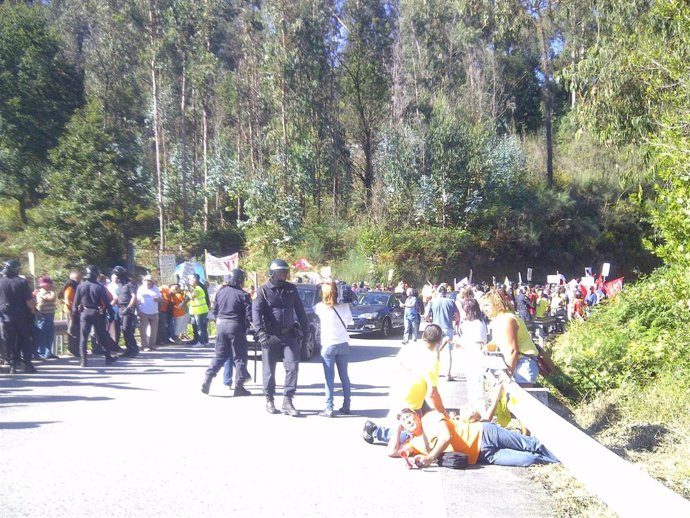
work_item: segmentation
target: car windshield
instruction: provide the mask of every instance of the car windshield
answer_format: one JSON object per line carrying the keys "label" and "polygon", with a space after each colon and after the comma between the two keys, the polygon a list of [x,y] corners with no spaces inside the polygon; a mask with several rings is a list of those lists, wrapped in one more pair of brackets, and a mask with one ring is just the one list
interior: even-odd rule
{"label": "car windshield", "polygon": [[302,290],[298,289],[299,296],[305,308],[314,306],[314,297],[316,292],[312,290]]}
{"label": "car windshield", "polygon": [[358,305],[387,305],[389,299],[389,295],[382,294],[378,293],[363,293],[358,296]]}

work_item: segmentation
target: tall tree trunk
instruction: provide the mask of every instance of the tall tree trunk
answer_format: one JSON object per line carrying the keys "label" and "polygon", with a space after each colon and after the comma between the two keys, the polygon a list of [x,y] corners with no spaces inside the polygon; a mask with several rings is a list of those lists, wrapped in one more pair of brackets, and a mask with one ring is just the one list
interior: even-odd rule
{"label": "tall tree trunk", "polygon": [[204,215],[203,220],[204,232],[208,231],[209,210],[208,189],[208,121],[207,109],[204,103],[202,107],[202,133],[203,161],[203,170],[204,208]]}
{"label": "tall tree trunk", "polygon": [[186,57],[183,53],[182,62],[180,105],[180,142],[181,164],[181,180],[183,223],[183,229],[187,230],[189,227],[189,210],[188,179],[188,149],[186,123],[187,112],[186,77]]}
{"label": "tall tree trunk", "polygon": [[157,38],[157,30],[155,12],[155,4],[154,0],[149,0],[150,39],[152,55],[150,63],[150,69],[152,89],[153,117],[153,127],[155,151],[155,160],[157,180],[158,200],[158,208],[160,243],[159,244],[161,252],[166,248],[164,212],[164,203],[163,182],[161,166],[158,102],[155,47]]}
{"label": "tall tree trunk", "polygon": [[[540,58],[544,82],[541,89],[542,98],[544,106],[544,122],[546,141],[547,161],[546,165],[547,187],[550,188],[553,186],[553,155],[552,132],[553,94],[552,84],[553,76],[552,64],[549,55],[549,39],[546,33],[547,29],[546,25],[550,20],[550,3],[546,8],[546,13],[542,12],[539,7],[535,7],[535,13],[534,22],[536,25],[540,49]],[[544,19],[546,15],[549,19]]]}

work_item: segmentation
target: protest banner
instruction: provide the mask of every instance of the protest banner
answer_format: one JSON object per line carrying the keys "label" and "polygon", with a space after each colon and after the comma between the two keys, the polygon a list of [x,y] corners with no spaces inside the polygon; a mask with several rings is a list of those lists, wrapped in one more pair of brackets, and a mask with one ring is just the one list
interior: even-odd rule
{"label": "protest banner", "polygon": [[160,279],[161,283],[176,282],[177,280],[175,274],[176,262],[176,258],[174,254],[160,254],[159,259]]}
{"label": "protest banner", "polygon": [[623,288],[624,277],[620,277],[604,284],[606,292],[608,298],[614,298],[617,294],[621,292]]}
{"label": "protest banner", "polygon": [[206,253],[205,267],[207,275],[220,276],[229,275],[232,270],[238,267],[239,258],[238,253],[223,257],[216,257],[211,254]]}

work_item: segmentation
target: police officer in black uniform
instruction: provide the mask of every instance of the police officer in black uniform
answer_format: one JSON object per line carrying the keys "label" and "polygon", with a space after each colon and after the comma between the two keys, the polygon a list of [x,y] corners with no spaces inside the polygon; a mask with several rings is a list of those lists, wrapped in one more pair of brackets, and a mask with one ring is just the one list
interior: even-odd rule
{"label": "police officer in black uniform", "polygon": [[[257,290],[257,295],[252,306],[253,325],[256,329],[256,339],[262,347],[262,362],[263,388],[266,399],[266,411],[272,414],[277,413],[274,403],[276,365],[281,356],[286,373],[284,385],[284,396],[282,412],[295,417],[299,415],[292,402],[297,386],[302,330],[307,330],[308,322],[302,302],[295,286],[287,281],[290,266],[283,259],[274,259],[269,266],[270,279]],[[295,314],[302,329],[295,325]]]}
{"label": "police officer in black uniform", "polygon": [[239,269],[233,269],[226,279],[226,286],[222,287],[216,294],[212,311],[216,318],[217,332],[215,347],[215,355],[206,371],[204,381],[201,389],[203,393],[208,394],[213,379],[229,358],[233,358],[235,369],[235,383],[234,396],[247,396],[252,394],[244,386],[248,373],[246,369],[248,354],[246,335],[251,315],[251,298],[242,288],[246,277],[243,271]]}
{"label": "police officer in black uniform", "polygon": [[15,374],[21,358],[25,367],[25,373],[35,373],[36,369],[31,362],[32,355],[31,344],[32,315],[34,311],[33,300],[31,289],[27,281],[19,276],[20,263],[15,260],[9,260],[4,263],[1,271],[0,286],[0,329],[7,351],[7,358],[10,365],[10,374]]}
{"label": "police officer in black uniform", "polygon": [[111,272],[116,275],[120,285],[118,287],[116,291],[116,303],[118,314],[120,320],[121,332],[124,338],[126,351],[119,356],[133,358],[138,355],[139,349],[135,337],[135,332],[137,320],[135,310],[137,302],[136,294],[137,292],[137,286],[129,277],[124,267],[120,266],[115,266]]}
{"label": "police officer in black uniform", "polygon": [[99,344],[103,347],[106,365],[112,364],[118,357],[110,355],[110,351],[115,349],[115,345],[106,328],[106,314],[112,312],[112,306],[105,287],[97,281],[101,271],[97,266],[89,265],[86,269],[85,280],[78,287],[76,291],[72,310],[74,318],[80,318],[80,341],[81,367],[87,367],[87,348],[90,331],[94,328]]}

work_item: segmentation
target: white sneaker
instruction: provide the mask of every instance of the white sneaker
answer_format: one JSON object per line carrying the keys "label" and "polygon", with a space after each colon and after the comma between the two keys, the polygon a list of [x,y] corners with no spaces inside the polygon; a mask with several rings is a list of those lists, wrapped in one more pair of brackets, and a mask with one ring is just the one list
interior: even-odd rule
{"label": "white sneaker", "polygon": [[193,345],[192,343],[190,347],[195,348],[199,348],[203,347],[203,344],[199,343],[194,343]]}

